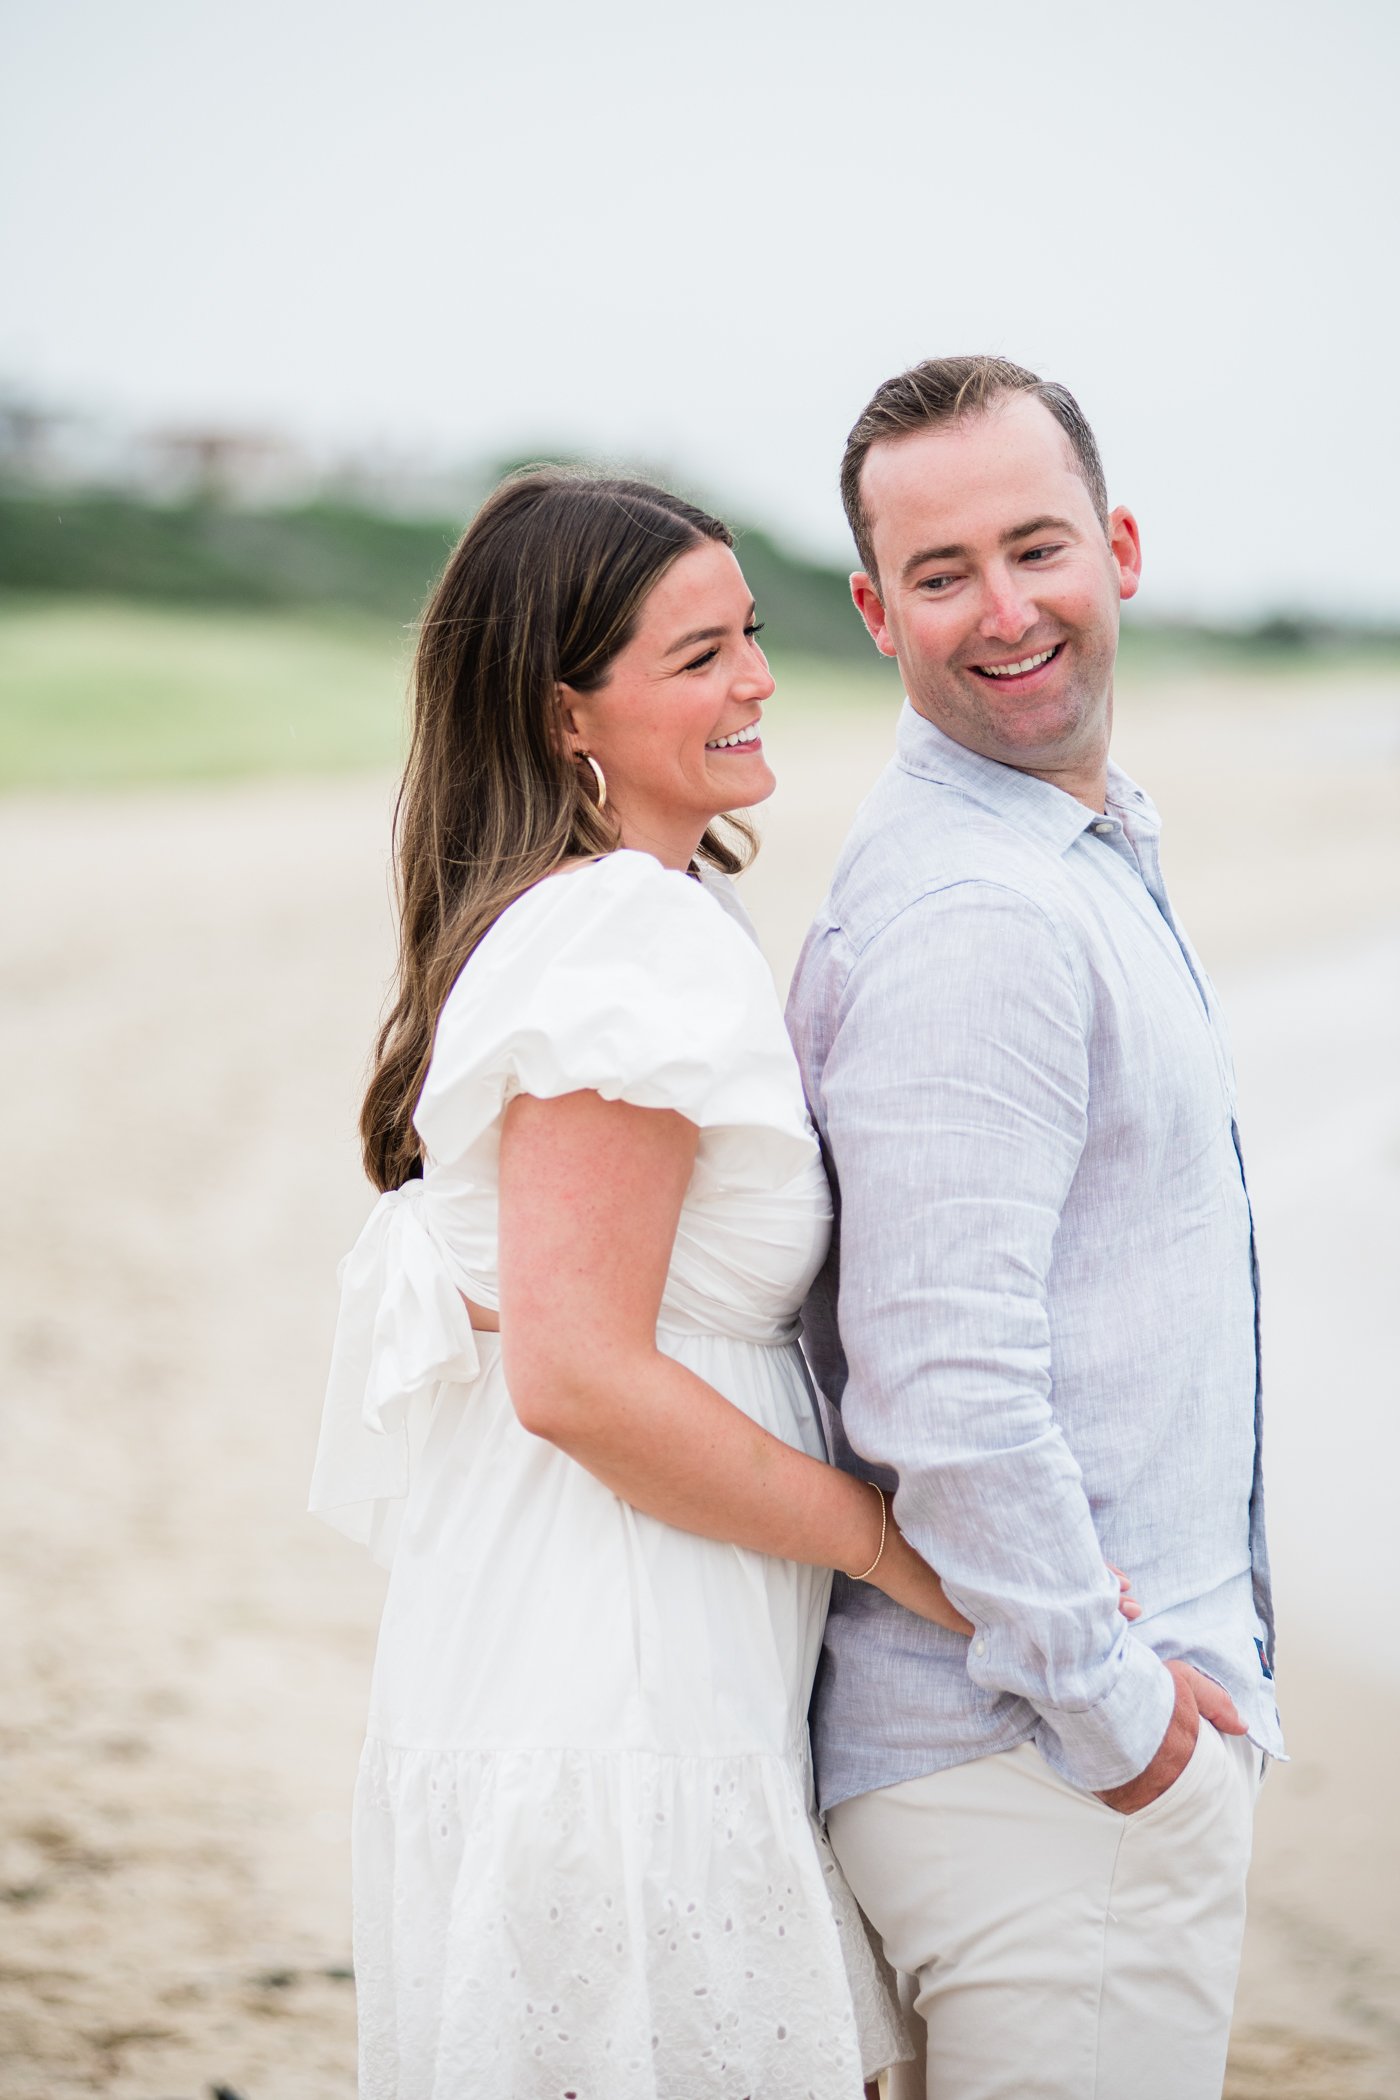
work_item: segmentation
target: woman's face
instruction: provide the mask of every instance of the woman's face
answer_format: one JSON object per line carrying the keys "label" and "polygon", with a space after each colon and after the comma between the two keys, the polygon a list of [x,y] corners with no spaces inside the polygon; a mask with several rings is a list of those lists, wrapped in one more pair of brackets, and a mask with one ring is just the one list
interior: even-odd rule
{"label": "woman's face", "polygon": [[668,866],[686,868],[706,827],[720,814],[764,801],[775,785],[758,733],[762,706],[775,687],[759,642],[753,602],[732,550],[716,542],[706,542],[677,558],[643,603],[635,635],[614,660],[605,684],[592,694],[560,687],[571,748],[594,756],[606,775],[608,802],[619,824],[624,845],[652,852]]}

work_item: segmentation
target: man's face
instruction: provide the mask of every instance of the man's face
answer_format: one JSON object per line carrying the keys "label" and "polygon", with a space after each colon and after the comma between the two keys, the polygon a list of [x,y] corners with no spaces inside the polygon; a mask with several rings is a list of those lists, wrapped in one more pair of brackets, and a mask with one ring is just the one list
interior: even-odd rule
{"label": "man's face", "polygon": [[1077,779],[1101,771],[1108,747],[1120,601],[1136,591],[1141,555],[1136,523],[1125,509],[1113,512],[1106,535],[1063,431],[1043,403],[1031,395],[1011,395],[962,423],[934,427],[871,447],[861,482],[879,576],[853,575],[852,594],[881,653],[897,657],[912,705],[965,748],[1080,791]]}

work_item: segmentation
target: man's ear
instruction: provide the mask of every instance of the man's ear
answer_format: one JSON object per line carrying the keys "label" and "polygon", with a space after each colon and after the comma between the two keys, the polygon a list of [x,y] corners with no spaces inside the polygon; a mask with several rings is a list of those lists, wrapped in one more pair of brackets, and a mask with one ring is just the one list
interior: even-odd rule
{"label": "man's ear", "polygon": [[878,650],[887,657],[894,657],[897,651],[889,631],[877,581],[864,571],[852,573],[849,580],[852,599]]}
{"label": "man's ear", "polygon": [[1111,514],[1109,520],[1109,536],[1110,550],[1119,575],[1120,597],[1123,601],[1132,598],[1138,590],[1141,576],[1142,554],[1139,529],[1134,515],[1124,507],[1118,507]]}

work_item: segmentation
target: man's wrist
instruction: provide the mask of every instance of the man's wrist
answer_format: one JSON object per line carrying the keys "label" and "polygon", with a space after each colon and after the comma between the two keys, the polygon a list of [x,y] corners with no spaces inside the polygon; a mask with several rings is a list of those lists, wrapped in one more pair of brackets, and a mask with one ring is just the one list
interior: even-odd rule
{"label": "man's wrist", "polygon": [[1125,1632],[1111,1667],[1115,1671],[1109,1690],[1094,1704],[1081,1709],[1058,1708],[1034,1701],[1043,1723],[1037,1734],[1038,1747],[1052,1768],[1081,1791],[1100,1793],[1129,1783],[1145,1770],[1159,1750],[1170,1724],[1175,1704],[1175,1687],[1170,1671],[1145,1643]]}

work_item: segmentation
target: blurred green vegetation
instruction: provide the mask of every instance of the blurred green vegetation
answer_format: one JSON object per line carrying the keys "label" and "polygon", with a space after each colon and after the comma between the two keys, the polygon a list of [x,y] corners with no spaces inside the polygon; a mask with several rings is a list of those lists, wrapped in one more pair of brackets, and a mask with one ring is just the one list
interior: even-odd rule
{"label": "blurred green vegetation", "polygon": [[1121,676],[1141,682],[1164,676],[1223,676],[1261,683],[1302,678],[1317,680],[1342,675],[1400,677],[1400,630],[1278,615],[1243,627],[1226,628],[1180,622],[1151,623],[1129,608],[1123,616],[1118,660]]}
{"label": "blurred green vegetation", "polygon": [[444,563],[456,536],[450,525],[409,523],[362,510],[326,504],[275,512],[235,510],[205,502],[160,505],[130,493],[43,492],[0,488],[0,579],[10,591],[53,591],[210,606],[348,608],[407,621],[418,612],[428,585]]}
{"label": "blurred green vegetation", "polygon": [[[0,587],[11,592],[60,592],[209,607],[342,609],[407,624],[416,618],[465,523],[404,519],[340,503],[321,502],[295,509],[256,511],[197,501],[165,506],[125,493],[45,492],[0,486]],[[795,558],[757,529],[741,532],[738,551],[773,648],[862,658],[869,648],[850,608],[846,572]]]}

